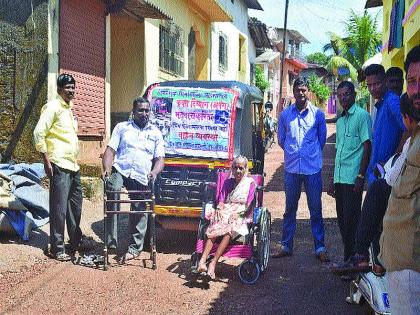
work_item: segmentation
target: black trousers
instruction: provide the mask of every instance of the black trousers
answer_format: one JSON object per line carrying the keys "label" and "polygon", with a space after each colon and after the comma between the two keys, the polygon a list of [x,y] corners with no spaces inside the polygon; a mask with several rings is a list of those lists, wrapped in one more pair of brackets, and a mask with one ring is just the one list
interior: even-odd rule
{"label": "black trousers", "polygon": [[51,253],[54,254],[60,253],[65,251],[64,246],[64,236],[65,224],[67,225],[67,229],[70,241],[70,247],[75,250],[80,242],[82,234],[80,227],[81,213],[83,197],[79,171],[75,172],[61,168],[52,163],[53,169],[53,176],[50,180],[50,193],[49,197],[50,213],[50,237]]}
{"label": "black trousers", "polygon": [[373,247],[374,257],[375,260],[379,252],[379,241],[382,230],[382,222],[386,211],[391,190],[391,186],[386,183],[385,179],[378,179],[371,184],[364,199],[360,221],[356,233],[356,245],[355,249],[356,253],[367,256],[369,255],[369,247],[372,242],[372,249]]}
{"label": "black trousers", "polygon": [[359,221],[361,211],[362,193],[358,193],[354,192],[354,185],[346,184],[335,184],[336,198],[336,207],[338,223],[344,247],[344,261],[348,260],[355,252],[355,237],[356,231]]}

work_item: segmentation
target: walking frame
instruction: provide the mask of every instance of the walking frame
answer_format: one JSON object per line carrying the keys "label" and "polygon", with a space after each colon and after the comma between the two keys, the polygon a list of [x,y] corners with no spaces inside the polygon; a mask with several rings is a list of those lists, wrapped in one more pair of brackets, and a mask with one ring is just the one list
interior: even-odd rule
{"label": "walking frame", "polygon": [[[156,258],[156,243],[155,198],[154,179],[149,180],[149,190],[133,190],[111,191],[107,190],[106,185],[108,180],[108,177],[103,178],[104,189],[103,198],[103,212],[104,234],[104,246],[103,250],[104,262],[104,271],[108,269],[109,262],[107,238],[107,221],[108,215],[117,215],[117,222],[119,215],[132,215],[147,214],[147,230],[145,234],[145,241],[148,240],[146,236],[150,230],[150,259],[152,262],[152,269],[157,269]],[[112,211],[107,209],[107,204],[132,204],[134,203],[145,203],[146,205],[145,210],[136,211],[126,210]],[[149,198],[131,199],[108,199],[108,194],[112,194],[120,196],[122,195],[139,194],[143,194],[150,197]]]}

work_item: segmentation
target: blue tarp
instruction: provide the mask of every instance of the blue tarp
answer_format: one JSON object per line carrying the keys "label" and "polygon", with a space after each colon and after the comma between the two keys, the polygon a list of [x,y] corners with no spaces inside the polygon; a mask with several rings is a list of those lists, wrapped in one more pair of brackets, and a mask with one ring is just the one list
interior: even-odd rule
{"label": "blue tarp", "polygon": [[10,177],[13,183],[12,191],[13,195],[21,201],[28,211],[20,211],[3,209],[2,211],[6,214],[10,224],[23,240],[28,240],[30,231],[32,228],[36,228],[46,224],[49,220],[49,192],[40,186],[41,179],[45,176],[43,164],[39,163],[31,164],[26,164],[22,163],[13,165],[9,164],[0,164],[0,172]]}

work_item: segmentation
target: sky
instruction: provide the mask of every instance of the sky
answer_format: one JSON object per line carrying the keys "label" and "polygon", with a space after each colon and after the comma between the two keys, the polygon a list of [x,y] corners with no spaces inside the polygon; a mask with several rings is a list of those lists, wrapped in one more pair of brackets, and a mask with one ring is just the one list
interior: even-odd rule
{"label": "sky", "polygon": [[[302,45],[302,51],[306,54],[322,51],[322,48],[329,40],[326,32],[330,31],[342,36],[344,35],[344,26],[343,22],[349,17],[351,8],[358,14],[363,14],[365,4],[367,0],[289,0],[287,28],[299,31],[310,43]],[[284,28],[284,13],[286,0],[258,0],[265,11],[249,10],[249,15],[257,18],[268,26]],[[378,30],[382,30],[382,7],[368,9],[368,11],[373,17],[377,16]]]}

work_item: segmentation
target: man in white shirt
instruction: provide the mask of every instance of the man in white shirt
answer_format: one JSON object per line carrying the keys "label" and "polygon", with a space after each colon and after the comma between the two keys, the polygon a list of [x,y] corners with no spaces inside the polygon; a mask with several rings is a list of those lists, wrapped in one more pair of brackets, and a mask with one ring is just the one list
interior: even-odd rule
{"label": "man in white shirt", "polygon": [[[164,143],[162,135],[158,128],[149,122],[150,110],[150,106],[149,101],[141,97],[137,97],[133,102],[132,119],[118,124],[115,127],[103,157],[103,174],[104,178],[110,177],[105,184],[108,191],[119,191],[124,187],[128,190],[147,190],[148,180],[154,180],[164,167]],[[140,255],[143,248],[145,235],[147,228],[147,215],[141,214],[130,216],[129,224],[132,240],[126,253],[121,257],[122,261],[130,260]],[[107,229],[111,233],[105,236],[105,240],[110,249],[116,249],[118,244],[117,239],[117,216],[113,215],[108,221]],[[136,203],[131,205],[131,210],[136,211],[144,209],[145,203]],[[140,194],[129,194],[130,199],[138,199],[142,197]],[[118,211],[118,204],[114,204],[107,210]],[[114,200],[118,198],[114,193],[107,197]]]}

